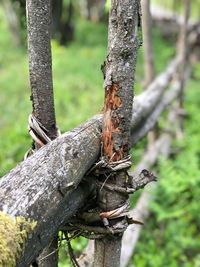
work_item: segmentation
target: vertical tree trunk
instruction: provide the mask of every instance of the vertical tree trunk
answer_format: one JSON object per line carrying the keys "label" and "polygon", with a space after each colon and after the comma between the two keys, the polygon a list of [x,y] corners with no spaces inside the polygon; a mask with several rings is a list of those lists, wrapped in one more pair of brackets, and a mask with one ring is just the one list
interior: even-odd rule
{"label": "vertical tree trunk", "polygon": [[10,29],[11,33],[11,36],[15,45],[18,46],[20,46],[22,43],[21,35],[20,32],[21,32],[20,25],[20,20],[19,18],[18,11],[14,5],[15,4],[10,2],[12,1],[8,0],[3,0],[2,3],[5,14],[7,19],[8,25]]}
{"label": "vertical tree trunk", "polygon": [[[28,39],[29,66],[31,90],[32,94],[31,98],[33,107],[33,114],[35,117],[45,128],[46,133],[51,140],[55,139],[57,136],[57,132],[55,116],[54,105],[53,91],[52,70],[51,51],[50,36],[51,14],[51,0],[26,0],[27,8],[27,17]],[[56,238],[49,246],[45,248],[44,252],[40,255],[39,266],[44,267],[54,267],[58,266],[57,240]],[[37,148],[37,144],[35,144],[36,149]],[[50,253],[55,252],[52,254]]]}
{"label": "vertical tree trunk", "polygon": [[[152,81],[153,81],[155,73],[154,66],[153,57],[152,36],[152,21],[150,9],[150,0],[141,0],[142,16],[142,21],[143,41],[144,61],[144,88],[147,88]],[[158,133],[158,129],[156,124],[153,130],[148,133],[148,141],[149,145],[150,145],[156,141]]]}
{"label": "vertical tree trunk", "polygon": [[[109,21],[108,54],[104,67],[105,80],[104,85],[105,91],[104,114],[102,141],[103,148],[102,155],[108,164],[122,160],[128,156],[130,144],[130,127],[133,97],[133,93],[134,73],[136,62],[138,44],[137,39],[137,25],[139,0],[112,0]],[[110,235],[95,241],[95,246],[94,267],[116,267],[120,265],[121,241],[123,232],[127,226],[126,217],[110,220],[110,228],[114,227],[119,222],[123,230],[121,234]],[[127,202],[128,198],[127,194],[120,194],[122,193],[107,190],[103,187],[100,194],[99,205],[102,210],[106,212],[113,210],[122,206]],[[115,172],[111,172],[108,181],[109,185],[126,188],[127,186],[127,177],[126,170],[123,170]],[[99,179],[104,182],[107,176],[102,175]]]}
{"label": "vertical tree trunk", "polygon": [[181,63],[178,71],[178,75],[177,79],[179,79],[181,83],[181,90],[179,98],[178,106],[179,114],[179,126],[177,130],[177,138],[180,139],[183,137],[183,119],[184,99],[184,90],[185,82],[184,75],[186,66],[188,59],[188,48],[189,50],[188,41],[188,22],[190,14],[190,4],[191,6],[190,0],[184,0],[184,21],[181,27],[181,29],[177,49],[178,49],[177,53],[179,54],[181,61]]}
{"label": "vertical tree trunk", "polygon": [[51,27],[52,37],[56,37],[56,34],[60,31],[61,25],[62,10],[63,4],[63,0],[52,0],[52,25]]}
{"label": "vertical tree trunk", "polygon": [[55,121],[55,117],[53,93],[52,70],[50,36],[51,15],[51,11],[50,0],[27,0],[27,16],[28,38],[29,69],[30,75],[30,79],[32,95],[31,97],[33,106],[33,114],[43,126],[47,129],[48,135],[50,139],[54,139],[57,135],[57,130]]}
{"label": "vertical tree trunk", "polygon": [[183,100],[184,94],[183,96],[184,82],[184,74],[187,60],[188,60],[188,22],[190,14],[190,0],[184,0],[184,22],[181,28],[180,41],[180,51],[179,51],[181,59],[182,59],[182,63],[180,66],[181,91],[180,100],[180,107],[183,108]]}
{"label": "vertical tree trunk", "polygon": [[141,0],[142,16],[142,21],[143,41],[144,61],[144,88],[148,88],[146,87],[151,83],[154,78],[154,72],[155,74],[154,68],[153,57],[152,38],[152,22],[150,10],[150,0]]}
{"label": "vertical tree trunk", "polygon": [[102,21],[105,16],[105,0],[79,0],[80,12],[82,17],[88,20],[90,20],[94,22],[97,22]]}

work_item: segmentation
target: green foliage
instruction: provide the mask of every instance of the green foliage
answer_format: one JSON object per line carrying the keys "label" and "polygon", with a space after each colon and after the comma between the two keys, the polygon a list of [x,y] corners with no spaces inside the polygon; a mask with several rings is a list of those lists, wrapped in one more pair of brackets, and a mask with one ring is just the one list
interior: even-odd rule
{"label": "green foliage", "polygon": [[[199,130],[200,118],[198,108],[200,105],[200,100],[197,96],[198,85],[198,81],[190,81],[187,87],[186,96],[186,109],[188,113],[185,124],[185,135],[184,140],[179,143],[180,153],[173,158],[167,161],[161,159],[159,165],[159,175],[160,179],[154,201],[151,206],[151,216],[143,232],[135,253],[134,262],[136,266],[145,267],[152,266],[161,267],[165,266],[169,267],[188,266],[186,267],[200,266],[200,243],[199,234],[200,216],[199,212],[200,192],[200,139]],[[200,63],[195,70],[195,74],[200,67]],[[200,79],[199,72],[197,79]]]}
{"label": "green foliage", "polygon": [[[67,247],[66,241],[62,241],[60,250],[59,251],[59,267],[65,267],[70,266],[72,265],[69,254],[68,249],[68,245]],[[76,239],[74,239],[70,242],[73,249],[74,253],[78,259],[82,252],[87,245],[88,242],[86,238],[80,237]]]}
{"label": "green foliage", "polygon": [[[198,253],[199,245],[197,232],[199,223],[198,204],[199,186],[197,177],[199,165],[199,139],[196,134],[199,121],[197,107],[200,103],[196,96],[198,85],[197,81],[192,81],[186,97],[189,116],[186,122],[186,137],[183,143],[179,144],[181,152],[176,158],[168,162],[161,160],[159,165],[161,181],[156,196],[156,202],[152,206],[152,215],[147,226],[143,232],[141,241],[138,246],[135,260],[136,266],[165,266],[170,267],[177,266],[200,267],[200,257]],[[77,21],[75,39],[67,48],[59,46],[54,40],[52,44],[54,88],[57,123],[62,131],[69,130],[101,110],[103,101],[104,92],[102,88],[103,78],[99,67],[106,58],[107,36],[107,26],[103,24],[94,24],[84,21]],[[0,7],[0,45],[1,49],[0,60],[0,129],[0,177],[22,160],[24,153],[30,148],[31,140],[27,132],[27,119],[31,109],[28,69],[28,61],[26,51],[13,46],[4,15]],[[174,44],[164,42],[159,31],[154,28],[153,35],[153,43],[156,73],[160,72],[165,69],[167,63],[174,54],[175,48]],[[143,79],[143,47],[139,51],[135,83],[136,94],[141,91],[141,83]],[[138,162],[143,152],[146,139],[135,146],[133,153],[134,163]],[[80,239],[71,242],[77,254],[86,245],[84,239]],[[69,266],[66,262],[66,247],[62,245],[60,256],[60,267]],[[195,78],[199,80],[200,65],[194,71]]]}
{"label": "green foliage", "polygon": [[[103,104],[104,91],[103,90],[103,76],[101,72],[100,67],[106,57],[107,47],[107,25],[103,24],[93,24],[89,22],[77,20],[76,26],[75,39],[67,48],[59,45],[54,40],[52,43],[53,69],[55,104],[57,123],[62,132],[66,131],[73,128],[93,115],[101,111]],[[0,155],[0,176],[2,176],[9,170],[22,160],[25,153],[31,145],[31,140],[27,133],[27,119],[31,109],[28,69],[28,58],[25,50],[14,47],[4,15],[0,7],[0,45],[1,49],[0,62],[0,114],[1,118],[0,123],[1,130],[0,137],[0,150],[2,151]],[[153,34],[155,54],[155,58],[160,58],[161,53],[164,60],[156,60],[156,70],[159,72],[164,69],[169,58],[173,53],[172,44],[163,43],[159,32],[156,29]],[[143,78],[143,63],[142,46],[139,50],[138,61],[135,83],[135,90],[137,94],[140,90],[140,84]]]}

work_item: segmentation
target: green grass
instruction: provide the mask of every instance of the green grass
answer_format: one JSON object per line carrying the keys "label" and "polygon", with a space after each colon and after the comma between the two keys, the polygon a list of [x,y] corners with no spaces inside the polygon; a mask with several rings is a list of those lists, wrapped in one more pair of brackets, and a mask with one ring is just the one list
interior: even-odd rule
{"label": "green grass", "polygon": [[196,76],[196,80],[191,80],[187,85],[186,89],[185,106],[188,113],[185,122],[185,133],[184,140],[175,144],[180,148],[180,153],[168,161],[160,159],[159,168],[159,175],[160,179],[154,201],[151,206],[151,215],[143,231],[135,253],[133,261],[136,266],[143,267],[149,267],[153,266],[160,267],[200,267],[200,240],[199,235],[200,217],[199,213],[200,193],[200,137],[199,133],[200,117],[199,112],[200,100],[197,96],[199,88],[200,77],[199,73],[200,67],[199,63],[195,69],[194,75]]}
{"label": "green grass", "polygon": [[[103,86],[103,76],[101,72],[100,67],[106,57],[107,47],[107,26],[104,24],[92,24],[88,22],[78,20],[76,24],[76,29],[75,40],[67,47],[61,47],[54,40],[52,43],[53,69],[55,104],[57,123],[62,132],[66,131],[73,128],[93,115],[102,111],[104,93]],[[28,72],[28,59],[26,49],[18,48],[14,47],[6,22],[2,9],[0,9],[0,45],[1,49],[0,62],[0,114],[1,118],[0,125],[1,129],[0,138],[0,177],[22,160],[24,154],[29,148],[31,144],[31,140],[27,133],[27,120],[28,116],[31,112],[30,91]],[[174,52],[172,44],[163,43],[159,32],[155,29],[154,34],[154,50],[155,58],[159,58],[162,53],[162,60],[156,60],[156,71],[159,72],[165,68],[170,57],[172,57]],[[137,71],[135,82],[135,90],[137,94],[140,90],[140,84],[143,78],[142,52],[142,48],[139,49]]]}
{"label": "green grass", "polygon": [[[200,267],[198,251],[199,247],[198,234],[199,226],[199,183],[197,178],[199,169],[199,141],[198,132],[199,118],[197,108],[200,104],[197,96],[200,66],[196,67],[194,74],[197,79],[189,83],[187,87],[186,103],[189,116],[186,121],[186,136],[183,142],[179,146],[182,152],[173,160],[167,161],[160,161],[159,167],[161,180],[156,195],[156,201],[152,206],[152,214],[140,240],[134,262],[138,267],[149,266],[162,267],[191,266]],[[103,86],[103,78],[100,67],[106,57],[107,43],[107,26],[103,24],[92,24],[88,22],[78,20],[76,24],[76,31],[75,40],[67,47],[61,47],[53,40],[52,45],[54,87],[56,115],[58,125],[62,132],[71,129],[102,109],[104,93]],[[27,118],[31,111],[30,90],[28,72],[28,60],[26,50],[14,47],[2,9],[0,8],[0,90],[0,176],[2,176],[22,160],[24,153],[30,148],[31,140],[27,132]],[[163,40],[159,31],[154,28],[153,35],[153,45],[156,73],[160,72],[165,69],[170,59],[175,55],[175,44],[167,43]],[[141,91],[141,83],[143,79],[143,63],[142,48],[139,49],[135,83],[136,95]],[[145,140],[137,144],[133,151],[134,162],[138,162],[144,150]],[[86,244],[85,240],[81,239],[73,242],[77,254]],[[66,246],[61,249],[60,267],[66,266]]]}

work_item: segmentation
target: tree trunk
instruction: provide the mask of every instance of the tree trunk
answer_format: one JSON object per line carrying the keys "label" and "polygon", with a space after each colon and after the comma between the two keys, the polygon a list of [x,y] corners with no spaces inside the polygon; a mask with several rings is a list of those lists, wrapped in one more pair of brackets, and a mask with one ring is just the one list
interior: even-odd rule
{"label": "tree trunk", "polygon": [[[33,109],[33,113],[38,122],[45,128],[45,132],[51,141],[57,137],[57,130],[55,116],[54,105],[53,90],[52,71],[50,35],[51,17],[51,0],[40,1],[34,0],[27,0],[27,17],[28,39],[28,44],[29,66],[31,88]],[[58,256],[57,237],[56,240],[52,241],[44,250],[40,256],[38,262],[40,267],[58,267]],[[41,148],[35,141],[33,146],[36,148]]]}
{"label": "tree trunk", "polygon": [[143,41],[144,61],[144,88],[148,88],[146,87],[151,83],[154,78],[154,72],[155,74],[154,68],[153,57],[152,38],[152,22],[150,10],[150,0],[141,0],[142,16],[142,21]]}
{"label": "tree trunk", "polygon": [[27,17],[28,39],[29,68],[32,93],[31,97],[33,106],[33,114],[38,120],[46,129],[49,134],[50,139],[54,139],[57,135],[57,130],[55,122],[55,115],[53,97],[52,67],[51,53],[50,36],[51,12],[50,4],[50,0],[27,0]]}
{"label": "tree trunk", "polygon": [[[139,2],[128,0],[113,0],[111,3],[111,9],[109,17],[108,53],[107,59],[104,65],[104,69],[105,79],[104,84],[105,92],[104,113],[102,139],[102,157],[108,164],[122,160],[128,156],[130,145],[130,135],[133,96],[134,71],[136,63],[138,43],[137,38],[137,19]],[[120,234],[107,235],[104,238],[95,240],[95,246],[94,267],[116,267],[120,265],[120,256],[122,235],[128,224],[126,216],[109,221],[111,229],[116,227],[119,223],[122,230]],[[99,205],[102,211],[106,212],[114,210],[124,205],[128,199],[128,195],[108,190],[102,186],[99,201]],[[110,172],[109,176],[103,175],[98,178],[102,181],[109,177],[108,185],[126,188],[127,184],[126,179],[127,175],[125,170],[114,172]]]}
{"label": "tree trunk", "polygon": [[[180,57],[181,61],[181,63],[179,67],[178,75],[177,79],[179,79],[181,83],[181,90],[178,103],[178,108],[181,110],[183,110],[184,106],[183,107],[184,99],[184,89],[185,81],[184,76],[186,65],[188,58],[188,48],[189,50],[188,41],[188,22],[190,14],[190,0],[184,0],[184,19],[183,23],[181,27],[180,35],[178,43],[178,53]],[[179,126],[177,129],[177,135],[178,139],[184,138],[183,137],[183,117],[181,114],[179,117]]]}
{"label": "tree trunk", "polygon": [[14,2],[12,4],[10,0],[3,0],[2,2],[5,13],[7,19],[8,25],[10,29],[11,33],[11,36],[15,45],[18,47],[22,44],[21,33],[20,21],[19,16],[17,13],[19,12],[16,7]]}
{"label": "tree trunk", "polygon": [[[144,61],[144,88],[148,88],[146,87],[153,81],[155,72],[154,69],[153,55],[152,40],[152,21],[150,9],[150,0],[143,0],[141,1],[142,15],[142,21],[143,41]],[[154,129],[148,133],[148,142],[150,146],[155,142],[158,136],[158,126],[156,125]]]}
{"label": "tree trunk", "polygon": [[62,9],[63,5],[63,0],[52,0],[52,22],[51,27],[52,37],[55,37],[56,39],[56,35],[59,33],[61,26]]}
{"label": "tree trunk", "polygon": [[[28,267],[46,245],[50,243],[53,237],[64,222],[69,220],[76,212],[79,207],[84,204],[84,200],[89,193],[89,185],[86,190],[80,186],[75,190],[86,172],[97,159],[100,151],[100,141],[102,120],[102,116],[98,115],[93,118],[83,125],[59,137],[42,148],[14,169],[0,180],[0,210],[12,216],[22,216],[27,219],[29,218],[37,222],[37,226],[31,234],[28,239],[23,242],[24,252],[19,258],[17,266],[24,267]],[[145,92],[135,98],[133,109],[132,124],[132,135],[137,132],[132,141],[134,144],[149,131],[149,123],[144,127],[143,123],[151,111],[157,108],[157,104],[162,96],[164,91],[179,63],[176,59],[171,63],[166,72],[162,73]],[[158,118],[154,113],[154,122]],[[159,116],[162,109],[156,114]],[[156,89],[160,86],[160,90]],[[142,114],[141,110],[145,111]],[[7,267],[7,265],[2,266]]]}
{"label": "tree trunk", "polygon": [[59,40],[61,45],[65,45],[71,41],[73,40],[74,36],[74,9],[73,2],[74,1],[70,0],[66,7],[64,5],[63,10],[63,12],[65,15],[62,20],[61,22],[60,33],[60,40]]}
{"label": "tree trunk", "polygon": [[79,0],[80,12],[82,17],[88,20],[90,20],[94,22],[99,22],[103,20],[105,16],[105,0]]}

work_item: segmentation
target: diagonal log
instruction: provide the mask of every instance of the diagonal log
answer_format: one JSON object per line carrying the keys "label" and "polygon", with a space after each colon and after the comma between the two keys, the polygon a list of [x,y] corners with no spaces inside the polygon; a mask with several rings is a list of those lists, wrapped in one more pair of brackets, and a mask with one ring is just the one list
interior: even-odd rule
{"label": "diagonal log", "polygon": [[[21,256],[17,266],[28,266],[42,250],[51,240],[63,223],[70,219],[83,204],[90,191],[90,187],[86,186],[88,190],[84,191],[82,186],[77,187],[81,181],[84,175],[97,158],[100,150],[100,138],[101,134],[102,114],[94,117],[83,125],[68,133],[64,134],[41,149],[25,161],[20,164],[9,173],[2,178],[0,182],[0,210],[12,216],[22,216],[37,221],[37,225],[33,232],[26,241],[23,256]],[[135,98],[133,110],[134,113],[132,121],[132,133],[138,126],[142,130],[142,122],[147,115],[154,109],[162,94],[155,92],[161,88],[164,91],[177,67],[177,62],[172,64],[174,68],[169,67],[165,74],[162,74],[158,77],[163,77],[158,84],[158,79],[141,95]],[[142,113],[135,113],[137,109],[142,110]]]}

